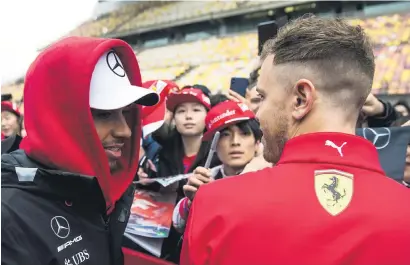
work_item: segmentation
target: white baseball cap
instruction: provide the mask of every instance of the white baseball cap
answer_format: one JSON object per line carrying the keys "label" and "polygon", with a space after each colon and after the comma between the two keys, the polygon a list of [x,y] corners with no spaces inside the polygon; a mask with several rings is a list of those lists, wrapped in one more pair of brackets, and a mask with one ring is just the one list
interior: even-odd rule
{"label": "white baseball cap", "polygon": [[91,78],[89,103],[91,108],[105,110],[109,110],[121,108],[133,103],[134,103],[146,106],[151,106],[157,104],[159,100],[159,95],[153,90],[137,86],[133,86],[130,82],[118,55],[112,49],[102,55],[96,64]]}

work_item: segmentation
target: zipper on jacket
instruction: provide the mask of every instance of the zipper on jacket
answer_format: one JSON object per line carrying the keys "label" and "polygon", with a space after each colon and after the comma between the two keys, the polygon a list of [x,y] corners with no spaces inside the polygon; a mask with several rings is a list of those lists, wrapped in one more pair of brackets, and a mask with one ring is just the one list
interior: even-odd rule
{"label": "zipper on jacket", "polygon": [[104,225],[105,230],[109,230],[109,224],[110,218],[106,216],[102,215],[101,214],[101,219]]}
{"label": "zipper on jacket", "polygon": [[108,230],[109,228],[110,215],[105,214],[108,213],[111,208],[111,204],[107,207],[106,212],[106,213],[102,215],[102,218],[105,226],[105,230]]}
{"label": "zipper on jacket", "polygon": [[111,237],[109,229],[110,216],[108,216],[105,214],[101,214],[101,219],[104,225],[104,227],[106,235],[109,245],[110,260],[110,264],[115,264],[115,262],[113,260],[115,255],[112,252],[112,246]]}

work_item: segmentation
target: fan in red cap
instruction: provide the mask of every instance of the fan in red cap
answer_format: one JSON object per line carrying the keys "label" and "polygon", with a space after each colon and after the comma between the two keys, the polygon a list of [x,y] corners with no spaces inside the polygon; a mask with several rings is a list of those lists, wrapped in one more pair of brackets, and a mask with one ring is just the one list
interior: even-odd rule
{"label": "fan in red cap", "polygon": [[[151,178],[167,178],[184,174],[191,173],[196,164],[204,164],[207,156],[208,143],[202,141],[202,136],[205,129],[205,118],[210,106],[210,100],[203,93],[200,89],[193,89],[190,88],[179,91],[175,91],[169,94],[166,102],[170,118],[163,126],[144,141],[146,149],[146,159],[140,161],[141,166],[138,171],[138,177],[141,185],[148,186],[149,182],[143,182]],[[174,255],[175,249],[180,239],[179,236],[171,236],[176,232],[170,227],[170,236],[163,239],[155,239],[156,244],[162,248],[160,257],[179,264],[179,255]],[[176,193],[177,197],[172,199],[172,203],[176,203],[178,199],[183,197],[182,189],[178,188]],[[144,119],[144,123],[154,115],[156,110]],[[167,219],[167,223],[171,225],[171,216],[162,216]],[[171,125],[171,121],[175,123],[175,126]],[[183,183],[176,183],[181,187]],[[159,90],[157,81],[157,94]],[[160,148],[155,147],[159,144]]]}
{"label": "fan in red cap", "polygon": [[211,107],[210,99],[199,89],[193,88],[186,88],[176,92],[172,92],[168,97],[167,102],[167,109],[172,112],[174,112],[175,108],[180,104],[186,102],[196,102],[202,104],[208,111]]}
{"label": "fan in red cap", "polygon": [[7,101],[2,101],[1,104],[1,114],[2,118],[1,127],[2,139],[10,136],[14,134],[20,134],[21,128],[21,116],[22,116],[16,105],[11,102]]}
{"label": "fan in red cap", "polygon": [[232,101],[226,101],[217,105],[210,110],[207,115],[205,121],[207,132],[203,136],[203,140],[209,141],[215,133],[215,132],[220,131],[225,128],[233,124],[243,121],[248,120],[256,118],[255,117],[254,113],[250,110],[246,104]]}
{"label": "fan in red cap", "polygon": [[[158,88],[156,84],[159,81],[163,82],[166,84],[166,88],[168,91],[168,93],[175,92],[179,91],[180,89],[179,87],[174,81],[170,80],[150,80],[145,82],[144,82],[142,86],[148,88],[150,87],[150,88],[154,90],[159,94],[162,91],[155,90],[158,89]],[[152,85],[154,87],[151,87]]]}

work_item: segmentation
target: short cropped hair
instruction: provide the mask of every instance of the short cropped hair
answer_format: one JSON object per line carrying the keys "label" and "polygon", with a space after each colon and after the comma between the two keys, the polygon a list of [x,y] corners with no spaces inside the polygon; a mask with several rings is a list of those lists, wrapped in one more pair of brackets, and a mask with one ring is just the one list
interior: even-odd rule
{"label": "short cropped hair", "polygon": [[249,84],[247,88],[249,90],[253,89],[257,84],[257,82],[258,80],[260,67],[255,70],[251,72],[248,80]]}
{"label": "short cropped hair", "polygon": [[[359,26],[352,26],[342,19],[338,18],[321,18],[310,15],[296,19],[280,29],[275,39],[268,40],[265,44],[261,56],[262,61],[269,55],[274,54],[273,65],[289,64],[293,70],[289,75],[295,78],[307,78],[306,75],[314,75],[317,89],[336,100],[339,106],[350,106],[354,105],[356,109],[361,108],[371,90],[375,69],[374,55],[371,44],[363,29]],[[302,77],[297,75],[302,73]]]}

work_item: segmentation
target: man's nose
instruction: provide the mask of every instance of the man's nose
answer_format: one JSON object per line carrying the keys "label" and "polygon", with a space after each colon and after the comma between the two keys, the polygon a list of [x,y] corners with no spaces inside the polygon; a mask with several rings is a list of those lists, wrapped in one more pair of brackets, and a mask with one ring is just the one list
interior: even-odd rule
{"label": "man's nose", "polygon": [[118,119],[113,130],[113,136],[119,138],[130,138],[132,134],[132,132],[128,125],[128,124],[124,116],[122,116],[122,117]]}
{"label": "man's nose", "polygon": [[240,138],[239,134],[235,133],[232,135],[232,140],[231,142],[232,146],[239,146],[240,144],[241,138],[240,140],[241,136]]}
{"label": "man's nose", "polygon": [[191,111],[187,111],[185,117],[186,120],[191,120],[192,118],[192,112]]}

